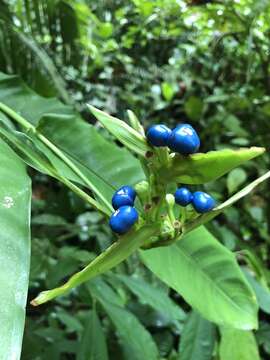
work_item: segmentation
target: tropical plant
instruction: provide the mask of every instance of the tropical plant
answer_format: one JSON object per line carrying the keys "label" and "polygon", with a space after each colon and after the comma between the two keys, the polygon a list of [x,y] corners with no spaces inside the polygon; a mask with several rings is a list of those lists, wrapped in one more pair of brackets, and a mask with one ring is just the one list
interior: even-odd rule
{"label": "tropical plant", "polygon": [[[19,161],[13,151],[28,165],[44,174],[51,176],[64,184],[90,206],[107,218],[112,212],[110,199],[115,188],[123,183],[134,184],[140,180],[149,185],[142,192],[140,208],[140,221],[134,229],[119,238],[86,266],[85,268],[74,275],[63,285],[54,289],[42,292],[31,302],[36,306],[65,294],[73,288],[110,270],[140,248],[140,256],[145,265],[164,282],[183,296],[186,301],[206,318],[222,327],[227,326],[241,330],[257,329],[257,314],[258,306],[254,292],[238,266],[233,254],[217,241],[202,225],[251,191],[264,180],[270,177],[270,171],[259,178],[208,213],[197,216],[194,212],[188,213],[182,211],[176,218],[172,203],[165,204],[165,194],[179,182],[194,185],[214,180],[244,162],[263,153],[263,148],[253,148],[237,150],[223,150],[196,154],[185,157],[180,155],[170,156],[165,148],[153,148],[148,145],[140,124],[134,114],[130,112],[131,126],[120,120],[92,107],[89,108],[97,118],[117,140],[137,155],[138,159],[124,149],[120,149],[100,136],[92,126],[85,123],[72,111],[66,112],[64,106],[55,100],[50,102],[53,110],[48,112],[48,101],[34,94],[21,83],[18,78],[2,75],[0,84],[1,90],[1,135],[3,148]],[[17,195],[6,191],[2,211],[7,224],[14,218],[10,208],[18,215]],[[16,224],[29,240],[29,221],[23,220],[23,225]],[[157,358],[157,350],[153,343],[148,349],[149,353],[148,358]],[[38,105],[40,113],[39,118],[27,115],[27,111],[34,109]],[[5,344],[3,351],[8,354],[13,349],[9,339],[9,344]],[[2,252],[9,261],[10,248],[8,245]],[[29,256],[24,262],[24,274],[29,270]],[[29,208],[29,195],[21,205],[25,209]],[[23,94],[21,100],[17,97],[9,97],[12,92]],[[29,255],[29,241],[25,242],[24,252]],[[6,155],[5,166],[7,171],[11,169]],[[17,321],[21,330],[23,321],[22,315]],[[25,169],[20,162],[21,172],[25,177]],[[112,174],[118,168],[115,181]],[[27,290],[24,276],[24,295]],[[114,322],[115,316],[107,309]],[[203,300],[197,293],[204,293]],[[92,292],[91,282],[87,288]],[[106,307],[101,296],[101,305]],[[84,189],[91,190],[90,195]],[[22,250],[18,249],[18,257]]]}
{"label": "tropical plant", "polygon": [[[1,258],[4,263],[0,284],[2,294],[1,319],[6,325],[0,332],[0,357],[20,357],[30,258],[29,227],[30,189],[29,176],[32,180],[31,261],[29,284],[29,297],[22,355],[22,359],[96,359],[179,359],[267,359],[270,353],[268,316],[270,312],[269,277],[269,193],[267,183],[261,184],[268,177],[269,161],[268,152],[254,160],[243,162],[263,151],[258,148],[237,152],[237,147],[269,146],[269,2],[264,0],[188,1],[179,0],[94,2],[82,1],[42,1],[36,2],[16,0],[0,2],[0,80],[2,168]],[[106,223],[112,212],[111,199],[116,189],[125,184],[134,185],[148,179],[152,191],[162,194],[167,183],[166,193],[173,193],[177,183],[189,184],[193,190],[205,190],[217,199],[219,204],[212,212],[197,216],[191,209],[186,214],[164,201],[160,208],[161,213],[168,217],[168,227],[162,237],[144,245],[116,267],[41,306],[34,307],[29,304],[42,290],[56,288],[65,283],[75,285],[67,278],[79,271],[74,280],[82,281],[80,270],[87,268],[83,273],[93,277],[97,272],[93,264],[101,261],[103,270],[118,262],[139,245],[129,237],[133,234],[140,244],[141,226],[145,221],[150,227],[156,223],[138,200],[135,204],[141,219],[131,232],[119,238],[112,235]],[[191,123],[200,133],[203,154],[185,158],[168,159],[167,154],[146,144],[142,129],[153,123],[164,123],[172,128],[181,121]],[[124,251],[107,262],[106,249],[113,253],[124,239]],[[121,122],[96,109],[92,108],[99,121],[88,111],[87,103],[125,120]],[[181,231],[170,226],[173,217],[182,221]],[[252,332],[257,320],[255,294],[260,311],[258,329]],[[125,112],[128,107],[140,118],[141,125],[132,112]],[[145,158],[145,151],[153,152],[154,156]],[[52,290],[48,295],[53,296],[60,290]],[[27,164],[28,177],[22,161]],[[33,90],[28,89],[21,77]]]}

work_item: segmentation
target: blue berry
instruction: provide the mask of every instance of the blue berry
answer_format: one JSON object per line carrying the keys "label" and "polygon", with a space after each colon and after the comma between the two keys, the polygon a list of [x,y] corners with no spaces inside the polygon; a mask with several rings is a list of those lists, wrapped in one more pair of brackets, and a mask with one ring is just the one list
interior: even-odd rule
{"label": "blue berry", "polygon": [[112,205],[115,210],[116,210],[122,206],[127,205],[133,206],[136,197],[136,193],[134,189],[132,187],[128,186],[123,186],[117,190],[114,194],[112,198]]}
{"label": "blue berry", "polygon": [[193,193],[193,198],[192,203],[195,210],[199,213],[205,213],[211,211],[215,206],[215,201],[211,196],[204,192],[198,191]]}
{"label": "blue berry", "polygon": [[171,130],[166,126],[162,124],[156,124],[158,125],[154,125],[149,128],[146,135],[148,140],[151,145],[158,147],[162,147],[167,146],[169,137],[171,133]]}
{"label": "blue berry", "polygon": [[136,209],[130,206],[122,206],[115,212],[114,212],[110,218],[109,224],[113,232],[120,234],[123,234],[130,230],[130,229],[135,223],[138,219],[138,213]]}
{"label": "blue berry", "polygon": [[185,188],[186,187],[182,187],[177,189],[174,195],[176,203],[182,206],[186,206],[192,202],[193,196],[189,189]]}
{"label": "blue berry", "polygon": [[184,124],[177,126],[172,132],[168,141],[168,145],[170,149],[183,155],[193,154],[193,153],[197,152],[200,146],[200,140],[197,133],[196,132],[192,126],[188,124]]}

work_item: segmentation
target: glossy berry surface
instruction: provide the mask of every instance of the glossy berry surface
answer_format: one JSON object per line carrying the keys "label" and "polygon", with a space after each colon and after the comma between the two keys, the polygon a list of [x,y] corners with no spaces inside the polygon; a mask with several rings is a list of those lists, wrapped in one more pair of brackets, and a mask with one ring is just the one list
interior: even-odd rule
{"label": "glossy berry surface", "polygon": [[186,187],[182,187],[177,189],[174,195],[175,198],[175,202],[179,205],[184,206],[186,206],[192,202],[193,196],[189,189],[185,188]]}
{"label": "glossy berry surface", "polygon": [[136,192],[134,188],[128,185],[125,185],[121,187],[116,191],[119,194],[126,194],[132,198],[134,201],[136,197]]}
{"label": "glossy berry surface", "polygon": [[191,125],[187,124],[183,124],[178,126],[172,131],[172,132],[169,138],[168,143],[169,148],[174,151],[183,155],[193,154],[193,153],[197,152],[200,146],[200,140],[198,135],[194,128]]}
{"label": "glossy berry surface", "polygon": [[138,219],[138,213],[136,209],[130,206],[122,206],[115,212],[113,214],[110,218],[109,224],[113,232],[120,234],[123,234],[130,230],[131,228],[135,223]]}
{"label": "glossy berry surface", "polygon": [[193,198],[192,203],[195,210],[199,213],[205,213],[211,211],[215,206],[215,200],[208,194],[204,192],[198,191],[193,193]]}
{"label": "glossy berry surface", "polygon": [[171,131],[167,126],[160,124],[156,124],[158,125],[154,125],[149,128],[146,135],[148,140],[151,145],[158,147],[162,147],[167,146],[169,137],[171,135]]}
{"label": "glossy berry surface", "polygon": [[134,189],[132,187],[128,186],[124,186],[122,187],[116,191],[112,198],[112,205],[115,210],[119,209],[122,206],[128,205],[133,206],[136,197],[136,193]]}

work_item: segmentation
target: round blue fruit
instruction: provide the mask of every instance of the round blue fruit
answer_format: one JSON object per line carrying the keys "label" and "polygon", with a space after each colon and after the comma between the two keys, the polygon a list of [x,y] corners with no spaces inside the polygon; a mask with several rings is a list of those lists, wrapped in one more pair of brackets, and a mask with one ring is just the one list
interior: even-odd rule
{"label": "round blue fruit", "polygon": [[186,206],[192,202],[193,196],[189,189],[185,188],[186,187],[182,187],[177,189],[174,195],[175,198],[175,202],[179,205],[184,206]]}
{"label": "round blue fruit", "polygon": [[215,207],[216,203],[214,199],[208,194],[204,192],[198,191],[193,193],[193,197],[192,202],[194,209],[199,213],[205,213],[210,211]]}
{"label": "round blue fruit", "polygon": [[112,198],[112,205],[115,210],[119,209],[122,206],[128,205],[133,206],[136,197],[136,193],[134,189],[132,187],[128,186],[123,186],[117,190],[114,194]]}
{"label": "round blue fruit", "polygon": [[154,125],[149,128],[146,135],[148,140],[151,145],[158,147],[163,147],[167,146],[169,137],[171,134],[171,130],[166,126],[162,124],[156,124],[158,125]]}
{"label": "round blue fruit", "polygon": [[109,224],[113,232],[117,233],[118,234],[123,234],[130,230],[133,225],[135,224],[138,219],[138,214],[137,210],[133,207],[129,206],[122,206],[115,212],[113,214],[110,218]]}
{"label": "round blue fruit", "polygon": [[187,124],[184,124],[177,126],[172,132],[169,138],[168,143],[169,148],[174,151],[183,155],[188,155],[197,152],[200,146],[200,140],[198,135],[194,128],[191,125]]}

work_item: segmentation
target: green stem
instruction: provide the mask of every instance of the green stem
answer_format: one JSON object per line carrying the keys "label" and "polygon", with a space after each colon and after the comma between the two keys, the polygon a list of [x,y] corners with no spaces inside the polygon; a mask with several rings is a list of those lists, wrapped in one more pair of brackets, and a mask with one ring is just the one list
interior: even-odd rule
{"label": "green stem", "polygon": [[15,112],[10,108],[4,104],[0,102],[0,109],[2,110],[12,118],[18,123],[24,127],[27,131],[31,130],[32,131],[35,133],[36,132],[36,128],[30,123],[21,116]]}
{"label": "green stem", "polygon": [[186,207],[183,207],[181,210],[180,221],[183,225],[184,224],[186,220],[187,216],[187,211]]}
{"label": "green stem", "polygon": [[161,148],[156,148],[155,150],[158,156],[160,162],[162,166],[166,167],[164,168],[168,167],[169,161],[169,155],[168,148],[166,147],[159,147]]}
{"label": "green stem", "polygon": [[169,194],[168,194],[165,196],[167,209],[168,216],[170,220],[172,226],[174,227],[174,224],[176,220],[175,218],[174,209],[174,199],[173,195]]}
{"label": "green stem", "polygon": [[175,220],[176,221],[174,213],[172,208],[169,208],[168,211],[168,215],[172,225],[174,225]]}
{"label": "green stem", "polygon": [[[113,209],[110,203],[106,199],[98,190],[88,179],[78,168],[67,156],[48,139],[45,136],[38,132],[36,128],[25,119],[3,103],[0,103],[0,110],[3,110],[7,114],[14,120],[27,130],[32,132],[49,148],[71,169],[72,169],[77,176],[95,193],[96,193],[106,206],[109,212],[113,212]],[[64,182],[62,176],[60,181]],[[92,198],[86,194],[90,200]],[[78,189],[85,194],[81,189],[77,188]],[[70,183],[74,186],[76,185]]]}

